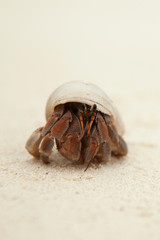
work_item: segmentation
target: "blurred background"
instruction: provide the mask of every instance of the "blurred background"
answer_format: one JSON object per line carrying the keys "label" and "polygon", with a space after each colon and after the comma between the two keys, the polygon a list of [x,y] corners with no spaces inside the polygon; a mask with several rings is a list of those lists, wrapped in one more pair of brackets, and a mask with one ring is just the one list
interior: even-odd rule
{"label": "blurred background", "polygon": [[[0,204],[4,211],[4,233],[8,231],[8,222],[10,217],[16,218],[17,230],[22,222],[21,232],[23,237],[23,230],[29,234],[28,229],[32,229],[30,224],[36,215],[35,236],[42,229],[43,233],[54,234],[52,222],[57,222],[56,216],[60,213],[60,221],[65,229],[64,221],[69,222],[61,217],[70,215],[70,223],[75,219],[75,227],[72,232],[76,234],[81,228],[83,234],[87,234],[99,239],[98,228],[103,229],[105,234],[110,231],[110,236],[118,235],[123,239],[159,239],[157,232],[159,228],[159,216],[154,214],[159,212],[159,171],[159,157],[160,115],[159,111],[160,101],[160,0],[154,0],[69,0],[0,0],[0,102],[1,116],[0,120],[2,164],[4,169],[11,169],[8,175],[4,171],[4,184],[9,183],[4,190],[5,195]],[[79,202],[74,194],[74,189],[69,187],[70,198],[67,198],[68,190],[62,188],[68,184],[67,180],[62,181],[64,176],[82,174],[81,169],[76,171],[70,169],[65,173],[64,169],[46,169],[43,165],[37,174],[37,166],[24,149],[26,139],[35,128],[44,125],[45,119],[44,112],[46,100],[51,92],[61,84],[74,80],[88,81],[97,84],[110,96],[117,106],[123,118],[126,128],[125,138],[129,146],[129,153],[122,165],[110,165],[96,172],[98,181],[94,181],[95,175],[94,171],[92,184],[87,184],[87,180],[83,179],[83,186],[75,182],[74,187],[81,186],[83,194],[86,190],[86,198]],[[41,181],[46,171],[53,171],[51,176],[57,176],[54,186],[52,177],[48,176],[47,180]],[[68,204],[72,205],[73,197],[75,201],[75,215],[69,212]],[[61,188],[57,189],[57,193],[53,196],[56,186],[57,182],[61,183]],[[26,226],[24,218],[30,213],[31,215]],[[86,222],[90,223],[90,218],[96,221],[90,225],[86,225]],[[138,235],[137,229],[139,225],[142,235]],[[43,196],[47,185],[49,193]],[[62,233],[60,224],[57,236]],[[110,230],[105,229],[106,220]],[[104,192],[99,190],[104,183]],[[63,200],[62,193],[66,196],[67,201]],[[143,216],[148,216],[153,219],[147,218],[145,222]],[[42,198],[38,206],[37,198]],[[99,201],[104,201],[99,209]],[[58,213],[63,204],[63,212]],[[50,218],[50,225],[48,226],[48,217],[48,213]],[[41,212],[44,204],[46,211]],[[146,226],[150,235],[146,235]],[[103,225],[100,219],[103,214]],[[9,227],[14,231],[14,225]],[[127,234],[124,229],[130,229]],[[118,231],[114,231],[116,224]],[[61,171],[62,178],[58,177]],[[18,210],[21,215],[16,215]],[[85,226],[90,226],[89,231]],[[53,206],[59,206],[56,210]],[[155,232],[155,238],[151,238]],[[12,164],[11,168],[6,166]],[[125,207],[127,213],[123,212]],[[107,186],[110,181],[110,188]],[[90,199],[87,193],[90,192]],[[90,170],[85,174],[90,174]],[[81,206],[85,206],[82,211]],[[133,217],[133,222],[129,216]],[[47,219],[44,224],[43,219]],[[67,239],[71,239],[69,235]]]}
{"label": "blurred background", "polygon": [[[79,1],[65,0],[30,0],[26,1],[18,0],[7,0],[0,3],[0,84],[2,92],[0,97],[2,98],[1,104],[3,105],[5,100],[6,111],[13,106],[15,112],[19,112],[20,103],[23,103],[23,109],[30,105],[34,106],[34,111],[36,111],[34,103],[44,109],[45,102],[50,92],[62,83],[73,80],[80,80],[89,81],[97,84],[103,88],[118,104],[122,104],[124,113],[133,110],[135,101],[141,102],[145,99],[147,106],[142,105],[142,108],[147,107],[149,112],[153,106],[157,105],[158,97],[160,93],[160,2],[157,0],[136,0],[132,1],[122,0],[105,1],[105,0],[96,1],[84,0]],[[130,113],[131,119],[138,113]],[[127,101],[128,97],[132,97],[130,102]],[[115,96],[121,95],[121,99]],[[145,119],[151,115],[144,116]]]}
{"label": "blurred background", "polygon": [[[121,105],[121,110],[124,114],[129,113],[125,120],[134,119],[135,115],[140,115],[143,108],[142,120],[147,118],[151,121],[151,116],[155,115],[155,120],[157,125],[156,112],[152,111],[159,105],[160,83],[160,4],[159,0],[135,0],[133,1],[121,0],[106,1],[84,0],[79,1],[65,0],[30,0],[26,1],[18,0],[8,0],[0,2],[0,67],[1,105],[5,105],[5,110],[11,112],[13,108],[15,113],[19,115],[21,103],[21,111],[26,111],[28,106],[33,107],[33,113],[40,107],[43,113],[46,100],[51,91],[62,83],[73,80],[82,80],[92,82],[103,88],[114,101]],[[138,100],[140,111],[136,112],[135,104]],[[37,118],[42,119],[41,114]]]}

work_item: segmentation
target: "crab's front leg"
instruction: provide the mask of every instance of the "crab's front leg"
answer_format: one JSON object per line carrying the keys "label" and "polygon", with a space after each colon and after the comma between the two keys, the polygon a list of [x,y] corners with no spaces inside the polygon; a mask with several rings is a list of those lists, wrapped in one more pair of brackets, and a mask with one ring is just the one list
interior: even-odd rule
{"label": "crab's front leg", "polygon": [[39,147],[40,159],[45,163],[49,163],[49,156],[51,155],[53,146],[54,146],[54,139],[49,132],[42,140]]}
{"label": "crab's front leg", "polygon": [[81,140],[83,136],[84,127],[82,122],[82,118],[79,119],[76,115],[72,113],[72,121],[70,124],[68,129],[65,133],[61,138],[56,138],[56,140],[57,148],[61,155],[71,161],[79,161],[81,154]]}
{"label": "crab's front leg", "polygon": [[49,162],[49,158],[52,152],[52,149],[54,145],[54,139],[60,139],[64,134],[67,130],[71,121],[72,121],[72,116],[70,112],[71,111],[67,111],[60,119],[56,121],[54,125],[51,127],[49,132],[42,140],[39,147],[40,157],[43,162],[47,163]]}
{"label": "crab's front leg", "polygon": [[42,131],[42,136],[45,136],[51,129],[55,124],[62,116],[64,112],[64,105],[62,104],[57,106],[56,106],[52,115],[48,120]]}
{"label": "crab's front leg", "polygon": [[40,158],[39,147],[40,144],[43,137],[42,136],[42,131],[43,127],[36,129],[31,135],[27,141],[25,146],[28,152],[36,158]]}
{"label": "crab's front leg", "polygon": [[128,152],[128,148],[126,143],[122,137],[120,135],[119,137],[119,142],[117,146],[117,149],[113,151],[113,155],[118,156],[125,156],[127,153]]}
{"label": "crab's front leg", "polygon": [[109,135],[108,129],[106,125],[105,121],[102,115],[98,112],[96,116],[96,122],[98,131],[101,144],[100,147],[99,156],[101,156],[102,161],[107,161],[109,158],[111,154],[111,147]]}
{"label": "crab's front leg", "polygon": [[69,126],[69,122],[73,121],[72,120],[72,116],[70,112],[69,111],[62,115],[64,110],[64,109],[63,105],[61,105],[56,107],[55,112],[53,113],[51,118],[49,119],[44,127],[39,128],[32,133],[28,140],[26,144],[26,148],[30,154],[37,158],[43,159],[42,160],[46,163],[48,163],[49,156],[51,155],[52,150],[54,143],[54,137],[61,138],[62,136],[67,130]]}
{"label": "crab's front leg", "polygon": [[97,129],[95,124],[93,124],[91,129],[90,132],[89,136],[85,136],[83,140],[83,148],[82,155],[83,161],[84,163],[88,163],[86,168],[85,171],[87,170],[90,164],[93,160],[94,158],[97,154],[99,150],[100,144],[100,140],[99,138]]}
{"label": "crab's front leg", "polygon": [[116,129],[110,116],[106,115],[103,115],[104,118],[108,129],[109,136],[111,140],[114,145],[114,149],[112,150],[112,154],[118,156],[123,156],[127,154],[128,150],[127,145],[123,138],[119,135]]}
{"label": "crab's front leg", "polygon": [[46,163],[50,162],[48,160],[48,159],[52,151],[52,149],[54,145],[54,139],[48,134],[44,137],[42,136],[42,132],[43,128],[39,128],[33,132],[29,138],[26,144],[26,148],[30,154],[36,158],[44,160],[42,161]]}

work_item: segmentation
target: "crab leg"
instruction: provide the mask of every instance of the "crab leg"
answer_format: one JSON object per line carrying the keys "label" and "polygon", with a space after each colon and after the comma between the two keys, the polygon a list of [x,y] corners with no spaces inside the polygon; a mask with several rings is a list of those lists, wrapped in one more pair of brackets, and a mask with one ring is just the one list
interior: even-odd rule
{"label": "crab leg", "polygon": [[83,113],[79,111],[77,114],[78,117],[81,125],[81,127],[82,137],[84,134],[84,124]]}
{"label": "crab leg", "polygon": [[28,152],[35,157],[38,158],[40,157],[39,150],[39,145],[42,139],[43,138],[41,132],[42,134],[42,129],[44,128],[40,127],[42,128],[39,128],[33,132],[26,143],[26,146],[25,146]]}
{"label": "crab leg", "polygon": [[108,128],[108,132],[109,136],[114,144],[117,144],[119,141],[119,136],[117,131],[115,127],[112,122],[111,117],[108,115],[104,115],[103,113],[103,116],[105,120],[106,124]]}
{"label": "crab leg", "polygon": [[51,154],[53,146],[54,146],[54,140],[50,134],[50,133],[48,134],[43,138],[39,147],[40,158],[43,162],[48,163],[49,163],[49,160],[48,159]]}
{"label": "crab leg", "polygon": [[100,139],[101,144],[100,151],[101,155],[102,153],[102,159],[106,161],[107,161],[109,157],[111,154],[111,149],[109,136],[108,129],[104,120],[101,114],[98,111],[96,118],[97,127]]}
{"label": "crab leg", "polygon": [[[58,120],[54,118],[49,119],[49,121],[47,124],[50,122],[50,127],[49,125],[47,126],[46,124],[46,130],[44,131],[46,135],[46,132],[49,131],[49,132],[42,140],[39,147],[39,151],[41,160],[43,160],[43,162],[48,163],[49,161],[49,156],[51,155],[53,146],[54,146],[54,138],[58,139],[62,137],[63,135],[67,130],[69,126],[69,124],[72,120],[72,116],[70,112],[71,111],[68,111]],[[54,121],[54,125],[53,123]]]}
{"label": "crab leg", "polygon": [[78,161],[80,157],[81,149],[81,140],[83,136],[82,130],[81,123],[77,116],[73,114],[72,115],[72,121],[68,129],[62,138],[58,140],[57,138],[56,141],[58,150],[63,156],[72,161]]}
{"label": "crab leg", "polygon": [[87,130],[87,136],[89,136],[91,128],[96,116],[96,111],[97,107],[96,104],[94,104],[91,110],[91,118],[89,124],[87,120],[87,128],[86,126]]}
{"label": "crab leg", "polygon": [[61,116],[63,115],[64,111],[64,105],[58,105],[55,109],[52,115],[48,120],[42,131],[42,136],[45,136],[50,130]]}
{"label": "crab leg", "polygon": [[84,140],[83,144],[84,150],[82,154],[83,158],[83,161],[88,163],[88,164],[85,170],[85,172],[96,155],[99,150],[100,143],[98,133],[96,127],[96,125],[94,125],[92,129],[89,137],[85,137]]}
{"label": "crab leg", "polygon": [[121,136],[119,136],[119,143],[117,147],[117,150],[113,151],[113,154],[117,156],[125,156],[127,154],[128,150],[126,142],[125,142]]}
{"label": "crab leg", "polygon": [[70,111],[67,111],[54,125],[51,129],[50,132],[51,130],[51,135],[53,138],[60,139],[62,137],[69,127],[70,122],[72,122],[72,115]]}
{"label": "crab leg", "polygon": [[113,150],[112,154],[122,156],[127,154],[128,150],[127,145],[123,139],[119,134],[118,136],[118,133],[114,125],[113,124],[111,119],[110,116],[106,115],[103,115],[104,118],[108,128],[108,132],[112,142],[113,142],[116,148],[116,150]]}

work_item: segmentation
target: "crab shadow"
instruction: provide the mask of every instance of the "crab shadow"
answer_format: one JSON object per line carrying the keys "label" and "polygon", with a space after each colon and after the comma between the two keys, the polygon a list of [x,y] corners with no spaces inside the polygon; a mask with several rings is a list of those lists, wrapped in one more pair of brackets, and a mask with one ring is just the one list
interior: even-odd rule
{"label": "crab shadow", "polygon": [[65,172],[67,168],[70,172],[70,170],[76,168],[74,169],[83,171],[84,170],[86,166],[78,162],[72,162],[67,160],[62,156],[57,152],[59,151],[54,150],[53,151],[49,159],[49,163],[47,164],[40,160],[33,157],[29,159],[30,164],[38,165],[36,166],[38,167],[42,167],[46,169],[46,170],[51,169],[65,169]]}
{"label": "crab shadow", "polygon": [[[98,161],[92,161],[94,162],[90,164],[88,168],[87,167],[87,166],[87,164],[83,164],[78,162],[72,162],[67,160],[63,157],[55,150],[54,150],[51,155],[49,164],[44,163],[40,160],[33,158],[32,157],[29,161],[31,165],[32,164],[37,165],[38,168],[42,167],[46,170],[53,169],[57,169],[62,170],[64,169],[68,171],[76,170],[76,171],[88,172],[91,170],[95,170],[100,169],[106,167],[106,168],[110,166],[121,164],[125,161],[125,157],[118,157],[112,156],[111,159],[107,162],[103,162],[99,163]],[[86,169],[87,168],[87,169],[87,171],[85,171]]]}

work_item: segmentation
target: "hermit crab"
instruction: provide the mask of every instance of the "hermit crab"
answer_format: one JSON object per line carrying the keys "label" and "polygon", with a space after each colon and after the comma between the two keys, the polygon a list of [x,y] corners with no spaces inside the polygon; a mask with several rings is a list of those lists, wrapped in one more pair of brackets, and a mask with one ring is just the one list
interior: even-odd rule
{"label": "hermit crab", "polygon": [[71,161],[75,161],[83,163],[87,163],[87,168],[92,161],[96,160],[99,162],[108,160],[112,154],[116,156],[123,156],[127,154],[127,146],[122,136],[124,132],[124,126],[118,111],[109,98],[101,89],[94,84],[74,81],[64,84],[55,90],[50,96],[46,105],[46,123],[44,127],[41,127],[34,131],[29,138],[26,144],[26,148],[30,154],[48,164],[50,155],[51,155],[53,146],[56,145],[57,150],[62,156]]}

